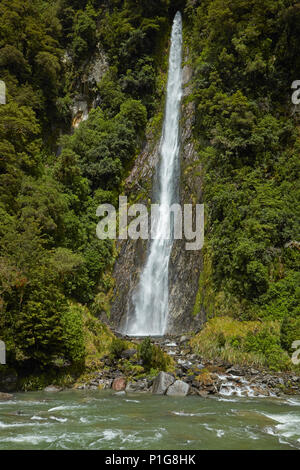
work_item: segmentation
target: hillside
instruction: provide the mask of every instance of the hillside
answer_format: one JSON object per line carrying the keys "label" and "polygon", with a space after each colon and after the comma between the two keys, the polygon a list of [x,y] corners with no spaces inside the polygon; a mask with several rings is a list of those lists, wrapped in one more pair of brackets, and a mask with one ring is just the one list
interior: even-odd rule
{"label": "hillside", "polygon": [[300,61],[298,50],[300,7],[296,1],[245,0],[139,0],[2,0],[0,7],[0,79],[6,83],[7,104],[0,104],[0,338],[6,344],[8,366],[22,376],[38,375],[56,373],[78,377],[87,367],[102,368],[100,358],[111,351],[114,335],[104,323],[118,327],[125,314],[126,295],[134,283],[147,249],[146,243],[121,244],[96,238],[96,208],[104,202],[118,207],[118,194],[126,194],[131,202],[150,202],[164,111],[170,31],[174,15],[179,8],[183,15],[185,84],[182,111],[182,134],[181,203],[205,203],[205,245],[201,252],[187,254],[180,243],[174,245],[170,275],[170,333],[185,330],[193,335],[191,348],[206,357],[269,367],[274,370],[299,370],[291,364],[292,343],[300,338],[299,215],[300,211],[299,164],[300,141],[298,108],[291,101],[293,80],[300,79]]}

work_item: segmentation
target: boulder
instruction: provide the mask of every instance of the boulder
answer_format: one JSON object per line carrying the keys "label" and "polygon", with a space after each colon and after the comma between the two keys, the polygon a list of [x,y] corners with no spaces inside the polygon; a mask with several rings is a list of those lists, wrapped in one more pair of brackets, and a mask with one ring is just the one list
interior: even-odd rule
{"label": "boulder", "polygon": [[3,392],[8,393],[16,391],[18,378],[17,373],[12,369],[4,370],[6,371],[0,371],[0,388]]}
{"label": "boulder", "polygon": [[117,392],[125,391],[126,387],[126,379],[124,377],[120,377],[115,379],[114,380],[112,384],[112,389]]}
{"label": "boulder", "polygon": [[152,393],[158,395],[164,395],[167,390],[169,386],[173,384],[175,380],[173,376],[172,375],[165,372],[161,371],[155,379],[154,379],[152,387]]}
{"label": "boulder", "polygon": [[176,380],[173,384],[168,387],[166,394],[169,396],[186,396],[189,392],[190,386],[186,383],[180,380]]}
{"label": "boulder", "polygon": [[45,388],[44,389],[45,392],[59,392],[63,390],[62,388],[54,385],[49,385],[51,386],[48,386]]}
{"label": "boulder", "polygon": [[188,341],[190,339],[186,336],[185,335],[181,336],[179,343],[180,341],[180,344],[182,344]]}
{"label": "boulder", "polygon": [[137,389],[136,384],[135,382],[128,382],[125,389],[126,393],[136,392]]}
{"label": "boulder", "polygon": [[12,395],[8,393],[6,393],[0,392],[0,401],[9,400],[13,398],[13,395]]}
{"label": "boulder", "polygon": [[122,352],[121,357],[125,359],[129,359],[134,356],[137,352],[137,350],[135,349],[127,349]]}
{"label": "boulder", "polygon": [[237,367],[232,367],[226,370],[227,375],[228,374],[231,374],[237,376],[244,376],[245,374],[244,372],[240,367],[236,366]]}

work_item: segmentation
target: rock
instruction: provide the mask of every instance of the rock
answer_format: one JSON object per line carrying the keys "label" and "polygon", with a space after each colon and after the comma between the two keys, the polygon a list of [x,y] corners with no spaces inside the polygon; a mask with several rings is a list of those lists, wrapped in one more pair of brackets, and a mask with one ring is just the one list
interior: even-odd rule
{"label": "rock", "polygon": [[149,387],[148,388],[148,383],[147,379],[141,379],[143,380],[138,380],[136,383],[136,390],[139,391],[146,391]]}
{"label": "rock", "polygon": [[176,380],[173,384],[168,387],[166,394],[169,396],[186,396],[189,392],[190,386],[186,383],[180,380]]}
{"label": "rock", "polygon": [[181,336],[179,343],[182,344],[188,341],[189,338],[187,336],[183,335],[184,336]]}
{"label": "rock", "polygon": [[242,370],[238,367],[232,367],[228,369],[227,368],[226,373],[229,374],[235,375],[237,376],[241,376],[245,375],[243,370]]}
{"label": "rock", "polygon": [[124,351],[123,351],[121,355],[121,357],[125,359],[129,359],[134,356],[137,352],[137,350],[135,349],[128,349]]}
{"label": "rock", "polygon": [[101,389],[110,389],[112,385],[113,381],[112,379],[102,379],[100,380],[99,380],[98,384],[98,388]]}
{"label": "rock", "polygon": [[197,390],[198,395],[203,398],[207,398],[209,394],[208,391],[204,390]]}
{"label": "rock", "polygon": [[155,379],[154,379],[152,387],[152,393],[155,394],[160,395],[164,395],[167,390],[169,386],[173,384],[175,380],[173,376],[172,375],[165,372],[161,371]]}
{"label": "rock", "polygon": [[125,391],[126,387],[126,379],[124,378],[125,377],[115,378],[112,384],[112,389],[117,392]]}
{"label": "rock", "polygon": [[18,377],[16,372],[12,369],[11,369],[6,370],[1,372],[0,370],[0,388],[3,392],[8,393],[15,391],[17,388],[17,383]]}
{"label": "rock", "polygon": [[195,380],[196,376],[194,375],[188,375],[186,381],[189,383],[191,383]]}
{"label": "rock", "polygon": [[175,371],[175,375],[179,377],[182,377],[184,375],[181,369],[176,369]]}
{"label": "rock", "polygon": [[63,390],[63,388],[53,385],[49,385],[51,386],[48,386],[45,388],[44,389],[45,392],[59,392]]}
{"label": "rock", "polygon": [[136,383],[134,382],[128,382],[126,386],[125,391],[127,393],[136,392],[137,388],[136,387]]}
{"label": "rock", "polygon": [[12,394],[0,392],[0,401],[9,400],[13,398],[13,395]]}
{"label": "rock", "polygon": [[192,365],[192,363],[188,361],[184,361],[180,359],[179,358],[178,363],[185,372],[187,372],[190,368]]}

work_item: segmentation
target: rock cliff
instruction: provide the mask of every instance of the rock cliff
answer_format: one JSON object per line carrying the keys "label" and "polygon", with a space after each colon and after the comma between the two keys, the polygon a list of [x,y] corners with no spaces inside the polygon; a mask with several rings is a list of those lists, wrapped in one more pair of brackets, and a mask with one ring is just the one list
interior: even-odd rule
{"label": "rock cliff", "polygon": [[[192,314],[198,287],[198,281],[202,266],[202,253],[198,251],[189,251],[185,249],[186,240],[175,240],[170,260],[169,279],[169,308],[168,333],[181,333],[182,331],[197,330],[205,320],[205,312],[199,312],[196,317]],[[133,310],[132,301],[132,295],[138,284],[140,273],[146,261],[148,243],[141,240],[128,240],[118,242],[119,255],[114,268],[114,276],[116,284],[110,317],[106,319],[112,327],[120,332],[126,324],[126,320]],[[192,77],[192,69],[186,64],[183,70],[183,78],[184,94],[182,102],[181,127],[181,155],[180,200],[181,204],[195,204],[201,202],[201,168],[198,162],[192,136],[192,129],[194,118],[194,104],[187,99],[191,91],[190,81]],[[137,200],[137,194],[139,203],[149,204],[152,196],[152,188],[155,183],[155,175],[159,160],[159,144],[160,136],[154,136],[153,133],[148,133],[146,142],[143,150],[136,160],[130,174],[125,182],[125,193],[130,200]]]}

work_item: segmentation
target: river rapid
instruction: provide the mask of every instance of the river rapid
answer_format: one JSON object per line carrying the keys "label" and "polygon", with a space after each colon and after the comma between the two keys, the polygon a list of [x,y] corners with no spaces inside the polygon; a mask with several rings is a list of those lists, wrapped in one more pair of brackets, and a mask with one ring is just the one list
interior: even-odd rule
{"label": "river rapid", "polygon": [[71,390],[55,393],[37,392],[17,393],[12,400],[0,402],[0,449],[36,449],[137,450],[144,449],[155,450],[256,449],[272,450],[279,449],[300,449],[300,397],[264,398],[246,398],[231,396],[204,398],[194,396],[182,397],[155,396],[148,394],[135,394],[115,393],[111,391],[77,391]]}

